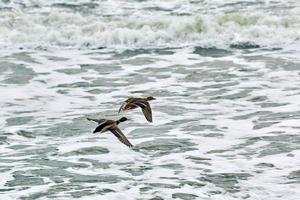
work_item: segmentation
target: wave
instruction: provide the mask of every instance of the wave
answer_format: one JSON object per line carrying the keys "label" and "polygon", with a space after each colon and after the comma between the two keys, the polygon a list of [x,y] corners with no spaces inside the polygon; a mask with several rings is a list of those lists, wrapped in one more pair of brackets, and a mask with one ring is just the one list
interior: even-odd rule
{"label": "wave", "polygon": [[114,47],[137,48],[144,47],[174,47],[191,45],[195,46],[214,47],[228,47],[241,44],[249,44],[252,46],[281,46],[292,43],[300,39],[299,33],[300,23],[300,14],[296,13],[285,16],[276,16],[260,12],[254,13],[237,13],[214,15],[174,16],[160,16],[140,18],[130,17],[101,17],[93,15],[86,15],[78,13],[59,12],[55,12],[48,14],[34,14],[19,12],[11,12],[1,16],[0,21],[0,48],[14,47],[16,46],[24,48],[50,47],[83,48]]}

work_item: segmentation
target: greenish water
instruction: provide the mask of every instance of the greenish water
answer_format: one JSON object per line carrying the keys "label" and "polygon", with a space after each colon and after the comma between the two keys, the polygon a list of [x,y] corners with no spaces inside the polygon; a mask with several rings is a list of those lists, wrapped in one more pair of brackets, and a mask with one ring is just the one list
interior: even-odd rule
{"label": "greenish water", "polygon": [[[178,199],[189,200],[193,199],[214,200],[251,199],[294,200],[300,197],[300,150],[299,124],[300,114],[300,76],[299,43],[300,12],[298,1],[242,1],[238,0],[224,1],[136,1],[113,0],[109,1],[61,1],[50,2],[42,0],[37,2],[1,1],[0,6],[0,191],[1,199],[127,199]],[[96,124],[85,119],[88,117],[118,119],[124,115],[132,120],[120,124],[120,128],[135,147],[131,149],[126,147],[112,134],[91,134]],[[118,114],[119,107],[129,96],[153,96],[157,99],[151,102],[154,123],[148,123],[139,109]]]}
{"label": "greenish water", "polygon": [[[300,148],[298,119],[300,115],[297,106],[299,76],[294,66],[285,64],[295,62],[285,59],[281,50],[271,51],[261,56],[256,55],[259,50],[250,53],[243,50],[236,57],[237,50],[231,49],[231,55],[217,50],[198,48],[184,54],[174,49],[169,49],[167,55],[155,50],[123,52],[121,58],[118,54],[95,51],[80,52],[74,50],[71,56],[59,56],[50,52],[19,52],[17,60],[14,53],[1,58],[1,91],[7,93],[1,98],[2,112],[1,151],[0,155],[2,180],[0,194],[4,197],[8,195],[14,198],[27,199],[52,198],[100,198],[116,198],[121,191],[131,197],[138,196],[143,199],[154,198],[194,199],[215,197],[234,198],[252,198],[259,193],[255,185],[261,183],[261,190],[269,191],[271,187],[284,183],[272,196],[277,199],[276,194],[287,196],[299,182],[297,164],[298,151]],[[135,146],[132,150],[122,144],[111,134],[95,135],[90,132],[96,125],[84,119],[86,116],[118,118],[117,110],[124,99],[129,96],[143,96],[152,95],[158,99],[152,102],[154,124],[148,124],[139,110],[121,114],[132,118],[130,122],[123,123],[120,127]],[[68,64],[74,63],[74,59],[80,60],[76,65]],[[46,59],[44,63],[40,62],[41,58]],[[22,60],[21,68],[17,62]],[[277,65],[271,60],[276,59]],[[280,55],[273,58],[274,54]],[[105,55],[106,59],[100,59]]]}

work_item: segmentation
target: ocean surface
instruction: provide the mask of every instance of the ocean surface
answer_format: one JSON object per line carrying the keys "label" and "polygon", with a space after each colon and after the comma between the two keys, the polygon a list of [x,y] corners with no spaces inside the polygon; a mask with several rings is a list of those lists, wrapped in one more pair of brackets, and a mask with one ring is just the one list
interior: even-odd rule
{"label": "ocean surface", "polygon": [[[0,198],[4,200],[63,199],[129,200],[133,199],[232,200],[238,199],[261,200],[295,200],[300,198],[300,0],[148,0],[105,0],[101,1],[87,0],[1,0],[0,6]],[[132,119],[119,125],[121,129],[135,147],[131,149],[122,144],[111,134],[91,134],[96,125],[85,117],[117,119],[123,116]],[[139,109],[118,114],[118,110],[123,101],[132,96],[150,96],[158,98],[151,102],[154,123],[148,123]]]}

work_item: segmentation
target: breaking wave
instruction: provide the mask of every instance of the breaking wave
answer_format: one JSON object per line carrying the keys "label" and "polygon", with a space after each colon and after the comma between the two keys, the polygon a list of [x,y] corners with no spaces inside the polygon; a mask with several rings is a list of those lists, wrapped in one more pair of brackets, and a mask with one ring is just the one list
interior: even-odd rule
{"label": "breaking wave", "polygon": [[287,16],[278,16],[267,14],[261,12],[253,13],[238,13],[215,15],[175,16],[170,15],[168,16],[140,18],[128,17],[101,17],[93,15],[86,15],[79,13],[55,12],[48,14],[26,14],[22,12],[11,12],[0,17],[0,44],[1,48],[14,47],[30,48],[43,47],[92,48],[105,47],[124,47],[129,48],[152,47],[179,46],[194,45],[208,47],[227,47],[231,45],[248,44],[262,46],[280,46],[289,44],[299,39],[300,17],[297,13]]}

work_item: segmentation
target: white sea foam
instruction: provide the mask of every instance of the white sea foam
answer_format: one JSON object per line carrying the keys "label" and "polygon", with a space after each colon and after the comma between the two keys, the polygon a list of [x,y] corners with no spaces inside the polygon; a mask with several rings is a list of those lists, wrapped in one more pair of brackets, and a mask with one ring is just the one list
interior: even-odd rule
{"label": "white sea foam", "polygon": [[107,19],[100,16],[90,15],[84,15],[79,13],[57,12],[55,11],[48,14],[30,14],[22,12],[12,12],[2,16],[0,22],[0,46],[4,48],[16,46],[24,48],[45,47],[62,47],[66,48],[71,47],[75,48],[106,47],[126,47],[139,48],[147,46],[150,47],[179,46],[197,45],[207,47],[215,46],[220,47],[227,47],[232,44],[252,44],[270,47],[274,46],[279,47],[290,44],[299,39],[300,16],[299,11],[290,12],[289,14],[279,16],[260,11],[226,14],[217,14],[213,15],[197,13],[191,16],[185,16],[151,15],[138,18],[134,17],[116,18]]}
{"label": "white sea foam", "polygon": [[[299,21],[299,8],[295,8],[297,2],[276,1],[244,1],[234,0],[227,4],[224,0],[202,1],[203,7],[189,5],[190,1],[140,1],[110,0],[102,2],[101,6],[87,13],[83,11],[70,12],[69,7],[79,8],[90,1],[59,1],[51,2],[41,1],[24,1],[25,9],[1,12],[0,27],[1,63],[0,86],[1,126],[0,146],[1,188],[0,197],[4,199],[15,199],[39,195],[44,199],[134,199],[138,197],[145,199],[157,198],[172,199],[176,193],[197,195],[196,199],[214,200],[252,199],[259,200],[268,198],[294,200],[299,196],[299,140],[297,136],[299,128],[299,60]],[[109,133],[93,135],[90,131],[98,125],[85,120],[86,116],[118,118],[117,109],[126,97],[152,95],[158,100],[151,102],[154,123],[147,123],[140,109],[123,113],[133,120],[119,126],[136,148],[132,150],[121,144],[115,136]],[[195,46],[223,48],[238,43],[256,44],[269,47],[284,47],[273,51],[264,49],[231,50],[229,55],[217,57],[195,53]],[[167,49],[168,53],[129,51],[123,51],[129,48],[149,48],[164,46],[188,46],[183,48]],[[11,1],[5,4],[0,2],[0,8],[22,7],[19,1]],[[23,74],[23,67],[30,71],[29,80],[18,83]],[[27,179],[38,178],[42,183],[27,185]],[[114,47],[116,49],[88,49],[100,46]],[[113,180],[97,179],[102,176]],[[25,50],[16,47],[30,48]]]}
{"label": "white sea foam", "polygon": [[[58,55],[47,52],[42,55],[35,53],[31,56],[40,62],[29,65],[38,74],[33,80],[26,84],[0,86],[2,92],[12,89],[0,101],[5,105],[10,102],[16,103],[18,99],[23,99],[22,110],[36,109],[34,123],[8,126],[4,124],[4,131],[15,134],[21,129],[34,129],[38,120],[42,121],[38,124],[49,128],[63,122],[69,122],[76,118],[89,114],[99,116],[110,108],[106,108],[107,104],[114,108],[114,103],[123,100],[122,96],[132,95],[132,92],[143,90],[155,92],[165,88],[171,95],[161,95],[151,104],[155,121],[150,125],[140,122],[143,116],[140,110],[124,114],[136,119],[129,124],[125,123],[120,126],[131,142],[139,147],[143,148],[143,143],[152,142],[154,146],[159,139],[165,139],[169,142],[185,140],[192,142],[191,149],[185,152],[178,151],[184,144],[170,146],[169,153],[164,154],[163,150],[158,149],[148,152],[147,149],[140,152],[131,150],[121,143],[111,134],[92,135],[88,132],[97,125],[87,123],[87,129],[83,130],[80,136],[62,137],[56,133],[47,137],[36,135],[36,139],[29,139],[17,134],[9,136],[9,141],[1,150],[1,155],[14,160],[18,166],[12,171],[2,173],[6,182],[13,180],[12,174],[16,171],[33,169],[23,167],[26,162],[18,159],[31,160],[33,155],[19,156],[13,155],[24,151],[9,149],[16,144],[29,145],[28,150],[41,149],[48,146],[55,147],[56,151],[45,157],[51,161],[79,164],[87,164],[87,167],[66,167],[64,171],[80,176],[116,176],[126,179],[113,183],[81,183],[82,187],[96,193],[98,189],[108,188],[116,191],[101,195],[89,194],[88,199],[131,199],[136,196],[151,198],[157,195],[170,200],[173,194],[184,193],[196,195],[202,199],[238,199],[248,197],[254,199],[259,199],[269,196],[277,200],[280,195],[292,200],[298,193],[294,183],[277,190],[273,188],[287,182],[287,176],[292,172],[297,170],[299,151],[289,151],[296,157],[287,157],[285,153],[260,157],[258,155],[270,145],[271,141],[261,140],[249,144],[245,144],[248,139],[278,135],[272,131],[284,131],[280,135],[288,135],[294,132],[293,126],[297,126],[296,119],[284,119],[280,123],[253,131],[254,122],[261,116],[255,115],[246,119],[232,119],[238,116],[260,111],[282,112],[283,108],[290,112],[298,106],[294,92],[285,90],[293,79],[297,84],[298,76],[292,71],[279,70],[272,72],[263,61],[247,61],[247,56],[236,55],[224,58],[223,62],[228,61],[244,66],[248,71],[239,71],[239,66],[230,66],[208,65],[221,60],[197,56],[188,48],[172,55],[147,55],[154,63],[137,66],[129,63],[123,66],[115,73],[107,73],[83,71],[78,74],[69,74],[58,72],[61,64],[63,69],[81,69],[78,64],[108,64],[108,60],[101,59],[101,53],[98,60],[90,59],[96,55],[83,54],[68,51],[62,56],[68,60],[56,63],[42,56]],[[227,86],[228,90],[223,92],[220,96],[233,95],[245,89],[254,87],[259,88],[238,100],[225,99],[218,102],[204,92],[218,91],[216,87],[204,89],[216,83],[212,81],[199,80],[183,81],[187,74],[191,74],[189,70],[193,72],[226,72],[237,76],[233,78],[238,83]],[[123,85],[118,86],[119,90],[108,93],[93,95],[94,99],[85,99],[81,96],[91,96],[85,87],[74,88],[63,86],[72,92],[65,94],[57,93],[57,85],[82,81],[90,82],[98,79],[113,79],[124,76]],[[206,176],[213,175],[223,177],[222,174],[245,173],[252,175],[247,180],[235,178],[240,191],[236,194],[229,193],[217,183],[203,180]],[[169,69],[168,77],[162,81],[157,77],[145,82],[126,85],[128,76],[133,73],[144,74],[143,70],[155,70],[160,69]],[[44,176],[45,185],[23,189],[21,193],[7,192],[2,196],[15,198],[41,192],[46,192],[56,184]],[[278,98],[290,105],[264,108],[248,100],[254,97],[264,95],[274,102]],[[101,154],[74,154],[67,157],[68,153],[78,152],[82,149],[103,147],[109,152]],[[70,193],[80,189],[70,188],[68,192],[56,191],[55,197],[61,199],[70,199]],[[147,132],[160,128],[162,130],[145,137],[142,131],[137,133],[140,138],[134,138],[133,133],[143,127]],[[5,119],[13,117],[11,113],[21,109],[17,106],[5,107]],[[256,166],[256,165],[265,162],[276,166],[260,173],[255,172],[262,169]],[[103,169],[99,166],[94,166],[91,162],[108,163],[109,168]],[[183,181],[204,184],[200,187],[181,183]],[[171,71],[177,62],[183,71]],[[132,175],[129,170],[141,170],[142,174]],[[183,109],[179,114],[171,114],[177,108]],[[66,184],[72,181],[66,176],[62,182]],[[104,88],[115,89],[101,84],[95,88]],[[213,137],[208,135],[216,131],[220,136]],[[144,187],[151,187],[148,192],[140,192]],[[272,77],[280,77],[277,82],[272,82]],[[43,84],[37,81],[46,78],[47,82]],[[161,184],[171,185],[170,188],[162,188]],[[215,126],[215,128],[201,128],[201,126]],[[29,116],[33,114],[21,114],[17,116]],[[43,96],[43,98],[31,98],[36,96]],[[188,98],[179,95],[188,94]],[[195,161],[190,157],[195,157],[199,159]],[[158,157],[153,155],[163,152]],[[164,107],[171,107],[167,110],[163,110]],[[48,168],[39,165],[35,167]],[[54,116],[58,119],[50,120]],[[213,194],[216,190],[220,194]],[[114,65],[112,60],[109,66]],[[168,166],[175,165],[174,169]],[[149,186],[150,183],[158,186]],[[67,129],[67,133],[73,132]],[[189,130],[190,126],[195,128]]]}

